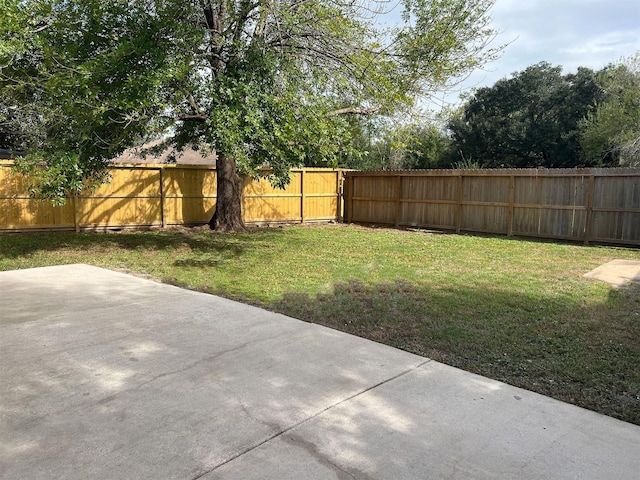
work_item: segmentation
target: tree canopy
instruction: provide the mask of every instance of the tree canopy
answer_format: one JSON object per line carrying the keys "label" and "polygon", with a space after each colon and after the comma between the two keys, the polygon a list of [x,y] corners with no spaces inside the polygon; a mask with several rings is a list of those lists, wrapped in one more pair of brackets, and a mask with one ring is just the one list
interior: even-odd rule
{"label": "tree canopy", "polygon": [[[333,164],[352,147],[348,116],[371,114],[388,115],[411,108],[417,100],[494,57],[499,49],[487,46],[496,34],[490,27],[491,0],[404,0],[400,2],[336,0],[90,0],[0,0],[4,19],[0,28],[0,124],[11,126],[14,144],[30,152],[21,165],[25,172],[39,171],[39,194],[55,198],[81,188],[87,177],[101,182],[107,162],[128,147],[162,137],[160,148],[171,146],[178,152],[187,145],[217,153],[218,179],[217,228],[235,228],[238,224],[240,175],[257,175],[268,164],[274,183],[287,182],[289,167],[311,161]],[[380,15],[397,7],[403,12],[399,23],[388,27]]]}
{"label": "tree canopy", "polygon": [[634,57],[623,59],[615,65],[611,65],[599,72],[597,76],[597,82],[603,92],[602,99],[597,105],[595,111],[590,112],[582,122],[583,132],[583,155],[587,163],[611,165],[632,166],[640,166],[640,51]]}
{"label": "tree canopy", "polygon": [[340,164],[348,168],[364,170],[393,170],[446,168],[450,147],[450,140],[438,119],[423,119],[419,122],[403,124],[385,124],[379,125],[368,123],[358,125],[359,129],[355,134],[357,156],[347,157]]}
{"label": "tree canopy", "polygon": [[580,122],[586,115],[595,110],[596,103],[602,98],[603,94],[596,81],[596,73],[589,69],[580,67],[576,73],[562,75],[562,67],[541,62],[498,82],[491,87],[480,88],[464,106],[459,115],[453,117],[449,123],[453,145],[458,155],[464,160],[477,162],[486,167],[533,167],[537,166],[554,167],[570,167],[586,164],[581,154],[581,129]]}
{"label": "tree canopy", "polygon": [[460,162],[488,167],[562,167],[635,165],[640,163],[640,54],[610,65],[597,72],[584,68],[578,68],[577,73],[562,75],[562,67],[541,62],[496,83],[491,87],[480,88],[467,100],[458,113],[451,117],[448,124],[451,140],[448,163]]}

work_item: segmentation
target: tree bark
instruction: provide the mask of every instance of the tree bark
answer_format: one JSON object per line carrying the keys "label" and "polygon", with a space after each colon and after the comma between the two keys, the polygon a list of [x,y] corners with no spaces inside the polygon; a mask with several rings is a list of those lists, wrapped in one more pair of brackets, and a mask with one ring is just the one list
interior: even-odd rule
{"label": "tree bark", "polygon": [[242,231],[246,230],[242,216],[242,196],[243,178],[237,173],[235,160],[218,155],[216,161],[217,198],[216,203],[216,208],[213,216],[209,222],[209,226],[212,230],[221,231]]}

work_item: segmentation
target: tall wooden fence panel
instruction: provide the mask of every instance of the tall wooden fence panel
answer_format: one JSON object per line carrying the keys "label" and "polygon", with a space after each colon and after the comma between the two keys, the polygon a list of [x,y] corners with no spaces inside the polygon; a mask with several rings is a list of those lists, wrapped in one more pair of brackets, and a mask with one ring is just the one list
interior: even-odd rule
{"label": "tall wooden fence panel", "polygon": [[616,168],[612,169],[509,169],[487,170],[447,170],[380,172],[347,172],[345,180],[345,219],[349,222],[384,224],[497,234],[629,245],[640,245],[640,168]]}
{"label": "tall wooden fence panel", "polygon": [[[11,170],[11,162],[0,162],[0,231],[57,230],[71,230],[146,227],[174,225],[190,225],[206,223],[213,215],[216,199],[216,172],[214,166],[162,165],[119,165],[110,169],[111,182],[93,191],[88,191],[77,197],[67,199],[66,206],[55,207],[49,202],[29,198],[24,178]],[[243,216],[246,223],[308,222],[337,221],[341,216],[340,188],[343,174],[341,170],[323,169],[292,170],[290,184],[283,190],[273,188],[267,180],[246,179],[243,192]]]}

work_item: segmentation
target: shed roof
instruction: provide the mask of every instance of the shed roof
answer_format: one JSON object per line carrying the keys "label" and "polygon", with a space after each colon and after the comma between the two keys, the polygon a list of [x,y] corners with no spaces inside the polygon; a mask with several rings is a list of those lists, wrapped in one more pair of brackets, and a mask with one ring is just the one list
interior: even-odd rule
{"label": "shed roof", "polygon": [[176,153],[176,163],[186,165],[215,165],[216,158],[214,152],[204,157],[201,152],[188,147],[181,152],[177,152],[172,148],[168,148],[159,155],[155,156],[150,154],[143,155],[143,150],[150,148],[159,143],[153,142],[139,147],[135,147],[127,150],[117,157],[113,159],[113,163],[139,164],[154,163],[152,164],[165,163],[169,163],[168,159],[172,153]]}

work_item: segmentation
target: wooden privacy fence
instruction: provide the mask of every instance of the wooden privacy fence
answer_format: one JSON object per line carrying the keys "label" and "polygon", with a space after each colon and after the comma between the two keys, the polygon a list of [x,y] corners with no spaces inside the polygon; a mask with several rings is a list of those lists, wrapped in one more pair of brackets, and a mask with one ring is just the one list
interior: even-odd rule
{"label": "wooden privacy fence", "polygon": [[[0,231],[49,230],[70,230],[147,227],[174,225],[191,225],[207,223],[213,214],[216,200],[216,172],[214,166],[164,165],[119,165],[109,169],[112,176],[110,184],[101,186],[98,190],[69,199],[63,207],[53,207],[50,202],[30,199],[22,177],[12,172],[10,162],[0,162]],[[339,190],[342,179],[342,171],[329,169],[298,169],[291,172],[291,182],[285,190],[274,189],[267,180],[245,180],[243,194],[243,217],[247,223],[308,222],[338,221],[341,209]]]}
{"label": "wooden privacy fence", "polygon": [[640,168],[615,168],[611,169],[522,169],[410,171],[388,172],[345,172],[345,221],[351,222],[423,227],[437,229],[559,239],[640,246]]}

